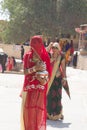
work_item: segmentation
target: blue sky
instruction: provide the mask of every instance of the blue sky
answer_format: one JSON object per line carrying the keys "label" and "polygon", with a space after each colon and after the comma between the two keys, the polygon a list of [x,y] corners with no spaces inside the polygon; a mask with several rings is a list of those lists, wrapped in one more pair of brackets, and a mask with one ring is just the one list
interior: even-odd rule
{"label": "blue sky", "polygon": [[[8,20],[8,16],[5,11],[3,14],[1,7],[1,3],[0,6],[0,20]],[[4,0],[0,0],[0,2],[2,1]]]}

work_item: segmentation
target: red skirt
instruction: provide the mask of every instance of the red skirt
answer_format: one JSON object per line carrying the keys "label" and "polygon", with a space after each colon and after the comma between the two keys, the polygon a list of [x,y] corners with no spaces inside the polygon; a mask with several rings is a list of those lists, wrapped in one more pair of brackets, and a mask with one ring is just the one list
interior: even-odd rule
{"label": "red skirt", "polygon": [[38,90],[34,90],[30,91],[24,93],[26,93],[26,97],[24,102],[22,111],[23,113],[22,117],[23,121],[22,119],[23,122],[22,122],[24,126],[23,125],[22,130],[46,130],[46,92],[44,90],[40,90],[36,89]]}

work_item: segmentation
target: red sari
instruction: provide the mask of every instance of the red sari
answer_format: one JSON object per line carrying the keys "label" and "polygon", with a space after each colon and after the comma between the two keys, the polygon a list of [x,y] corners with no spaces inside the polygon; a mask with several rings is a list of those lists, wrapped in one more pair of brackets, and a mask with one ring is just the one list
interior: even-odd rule
{"label": "red sari", "polygon": [[[25,76],[23,90],[23,92],[26,92],[26,95],[25,100],[23,104],[23,121],[22,119],[24,126],[25,127],[21,129],[24,130],[46,130],[46,98],[47,84],[44,85],[44,86],[40,84],[40,82],[36,79],[35,78],[35,73],[30,74],[26,75]],[[25,53],[24,60],[24,68],[27,69],[32,67],[36,64],[32,61],[33,51],[35,51],[37,53],[41,60],[45,62],[47,70],[49,74],[49,77],[51,73],[50,64],[50,59],[48,54],[45,49],[44,44],[43,46],[42,40],[40,36],[35,36],[31,39],[31,43],[30,45],[33,50],[32,52],[32,50],[26,54]]]}

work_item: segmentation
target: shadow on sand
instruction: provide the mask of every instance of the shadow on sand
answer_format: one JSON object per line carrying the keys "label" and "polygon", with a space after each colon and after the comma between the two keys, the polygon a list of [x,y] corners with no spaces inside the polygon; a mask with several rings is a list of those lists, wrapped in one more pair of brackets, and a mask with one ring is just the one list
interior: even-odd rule
{"label": "shadow on sand", "polygon": [[66,123],[60,120],[56,121],[47,120],[47,126],[50,126],[54,128],[54,127],[59,128],[70,128],[68,127],[72,124],[70,123]]}

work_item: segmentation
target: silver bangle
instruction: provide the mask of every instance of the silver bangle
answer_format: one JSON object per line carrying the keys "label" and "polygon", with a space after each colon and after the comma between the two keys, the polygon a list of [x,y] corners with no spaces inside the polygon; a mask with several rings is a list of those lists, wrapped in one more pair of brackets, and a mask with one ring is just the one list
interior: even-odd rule
{"label": "silver bangle", "polygon": [[34,73],[33,68],[29,68],[28,71],[29,74],[33,73],[33,71]]}
{"label": "silver bangle", "polygon": [[30,74],[34,72],[36,72],[36,71],[35,67],[30,68],[28,69],[28,73],[30,73]]}

